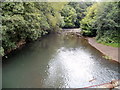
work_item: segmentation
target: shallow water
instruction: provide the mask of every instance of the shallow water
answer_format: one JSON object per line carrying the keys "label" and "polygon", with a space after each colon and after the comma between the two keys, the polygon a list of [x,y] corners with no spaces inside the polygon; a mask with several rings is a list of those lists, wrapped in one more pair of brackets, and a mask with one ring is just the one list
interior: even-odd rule
{"label": "shallow water", "polygon": [[[118,66],[118,63],[111,61],[102,58],[102,54],[94,48],[88,44],[88,42],[83,38],[79,38],[75,36],[70,35],[70,36],[51,34],[47,36],[46,36],[41,39],[26,45],[22,48],[10,54],[7,59],[3,59],[3,67],[2,72],[3,78],[2,82],[3,84],[3,88],[79,88],[86,87],[92,85],[100,84],[108,82],[112,80],[113,79],[120,79],[119,77],[120,73],[118,73],[118,67],[120,67],[120,63]],[[90,82],[93,78],[94,80]]]}

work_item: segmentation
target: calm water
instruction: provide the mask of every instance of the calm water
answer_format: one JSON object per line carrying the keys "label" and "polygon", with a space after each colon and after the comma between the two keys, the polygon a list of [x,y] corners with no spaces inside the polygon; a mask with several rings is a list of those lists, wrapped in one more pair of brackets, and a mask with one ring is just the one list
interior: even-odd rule
{"label": "calm water", "polygon": [[[7,59],[4,59],[3,66],[3,74],[2,72],[3,78],[3,88],[80,88],[92,85],[105,83],[110,81],[113,79],[119,79],[118,77],[120,73],[118,73],[118,66],[120,67],[116,62],[113,62],[102,58],[102,54],[94,48],[89,45],[86,40],[82,38],[78,38],[74,36],[67,36],[61,35],[63,36],[55,35],[51,34],[41,39],[26,45],[22,48],[20,50],[16,51],[10,55],[9,55]],[[96,79],[90,82],[93,78]]]}

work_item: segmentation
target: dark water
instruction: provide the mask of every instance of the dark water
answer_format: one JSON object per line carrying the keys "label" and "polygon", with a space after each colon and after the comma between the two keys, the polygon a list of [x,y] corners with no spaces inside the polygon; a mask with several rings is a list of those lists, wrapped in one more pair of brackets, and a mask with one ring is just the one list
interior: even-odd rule
{"label": "dark water", "polygon": [[[60,35],[62,36],[52,34],[45,37],[40,40],[35,41],[34,43],[30,43],[25,46],[21,49],[9,55],[7,59],[4,59],[3,67],[3,71],[2,76],[3,74],[3,79],[2,84],[3,82],[3,88],[80,88],[92,85],[100,84],[108,82],[112,80],[113,79],[119,79],[118,77],[120,73],[118,73],[118,66],[120,67],[116,62],[110,61],[103,58],[101,53],[89,45],[86,40],[82,38],[78,38],[74,36],[68,36]],[[96,79],[90,82],[89,81],[93,79],[94,78]]]}

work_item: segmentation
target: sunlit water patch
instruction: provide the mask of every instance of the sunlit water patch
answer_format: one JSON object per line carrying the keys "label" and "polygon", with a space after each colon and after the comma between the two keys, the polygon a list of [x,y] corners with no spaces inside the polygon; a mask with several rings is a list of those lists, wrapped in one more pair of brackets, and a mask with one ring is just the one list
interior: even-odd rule
{"label": "sunlit water patch", "polygon": [[68,88],[66,87],[75,88],[79,88],[86,87],[91,85],[102,84],[108,82],[109,82],[113,79],[120,79],[119,77],[120,73],[118,71],[118,67],[120,67],[118,63],[107,60],[103,58],[102,59],[102,54],[94,48],[89,45],[85,39],[72,36],[66,37],[68,36],[54,35],[52,34],[32,43],[27,44],[26,46],[19,50],[9,55],[7,59],[2,59],[4,60],[3,65],[3,88]]}

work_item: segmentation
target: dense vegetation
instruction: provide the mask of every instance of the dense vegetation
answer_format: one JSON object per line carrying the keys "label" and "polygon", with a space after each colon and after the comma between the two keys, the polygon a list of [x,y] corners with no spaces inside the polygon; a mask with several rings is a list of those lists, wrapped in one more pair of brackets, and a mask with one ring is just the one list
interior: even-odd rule
{"label": "dense vegetation", "polygon": [[96,40],[101,43],[108,45],[117,46],[118,48],[120,41],[120,29],[119,31],[120,25],[119,26],[120,20],[119,16],[120,12],[120,2],[103,2],[99,3],[94,3],[91,7],[87,8],[87,10],[85,18],[80,22],[81,24],[81,26],[80,26],[83,30],[83,35],[88,36],[96,36]]}
{"label": "dense vegetation", "polygon": [[62,17],[63,16],[65,24],[63,28],[79,28],[80,26],[80,21],[85,17],[85,13],[83,12],[86,12],[87,7],[91,6],[92,4],[92,2],[71,2],[66,5],[65,6],[61,12]]}
{"label": "dense vegetation", "polygon": [[1,42],[2,40],[2,47],[0,47],[0,51],[1,55],[4,55],[4,53],[8,52],[20,46],[18,45],[24,42],[38,39],[40,37],[43,35],[47,34],[49,32],[57,30],[61,27],[64,28],[78,28],[78,27],[82,28],[82,34],[85,36],[96,36],[97,41],[101,43],[114,46],[118,46],[118,41],[120,44],[120,38],[119,33],[120,35],[120,30],[118,30],[120,26],[118,23],[120,23],[119,16],[120,10],[120,3],[116,2],[104,2],[100,3],[80,2],[72,2],[68,3],[56,2],[57,3],[49,2],[22,2],[2,2],[1,5],[2,11],[1,9],[2,14],[1,16],[2,22],[2,26],[0,32],[2,36],[0,40]]}
{"label": "dense vegetation", "polygon": [[59,12],[63,7],[65,3],[54,3],[46,2],[42,3],[34,2],[5,2],[1,4],[2,11],[2,27],[1,31],[2,37],[2,47],[0,49],[1,54],[4,55],[4,53],[11,51],[11,50],[16,48],[20,45],[17,45],[27,41],[34,40],[35,40],[43,35],[47,33],[51,30],[55,30],[59,27],[63,27],[61,26],[65,23],[64,22]]}

